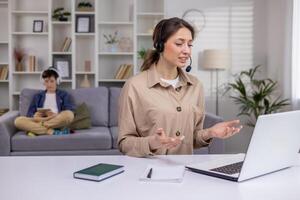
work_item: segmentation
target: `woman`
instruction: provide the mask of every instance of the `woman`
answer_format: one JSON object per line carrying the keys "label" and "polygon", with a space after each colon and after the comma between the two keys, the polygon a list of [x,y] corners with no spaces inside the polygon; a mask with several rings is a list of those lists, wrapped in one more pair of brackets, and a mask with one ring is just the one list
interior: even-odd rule
{"label": "woman", "polygon": [[171,154],[193,154],[193,148],[208,146],[212,138],[227,138],[239,132],[242,127],[237,127],[240,120],[219,123],[208,129],[203,129],[204,115],[205,117],[203,87],[197,78],[187,73],[182,70],[191,54],[191,50],[194,37],[194,30],[192,26],[182,19],[175,18],[161,20],[156,26],[153,35],[153,45],[155,49],[148,54],[141,68],[141,73],[133,77],[126,82],[122,90],[119,102],[119,128],[118,143],[120,151],[130,156],[145,157],[150,155]]}

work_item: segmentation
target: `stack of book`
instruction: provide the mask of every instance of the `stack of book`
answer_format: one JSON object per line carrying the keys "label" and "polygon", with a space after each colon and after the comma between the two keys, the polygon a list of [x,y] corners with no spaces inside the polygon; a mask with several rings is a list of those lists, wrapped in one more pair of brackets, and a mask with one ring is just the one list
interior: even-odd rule
{"label": "stack of book", "polygon": [[132,77],[133,71],[133,65],[131,64],[123,64],[121,65],[120,65],[115,76],[115,79],[126,79],[130,77],[131,75]]}
{"label": "stack of book", "polygon": [[62,46],[61,47],[61,52],[68,52],[70,48],[72,40],[70,37],[66,37],[64,41]]}
{"label": "stack of book", "polygon": [[32,72],[36,71],[36,57],[31,55],[30,57],[29,55],[29,71]]}
{"label": "stack of book", "polygon": [[1,67],[0,70],[0,80],[7,80],[8,76],[8,66],[3,66],[5,67]]}
{"label": "stack of book", "polygon": [[7,112],[8,112],[9,109],[7,108],[0,108],[0,116],[1,116]]}

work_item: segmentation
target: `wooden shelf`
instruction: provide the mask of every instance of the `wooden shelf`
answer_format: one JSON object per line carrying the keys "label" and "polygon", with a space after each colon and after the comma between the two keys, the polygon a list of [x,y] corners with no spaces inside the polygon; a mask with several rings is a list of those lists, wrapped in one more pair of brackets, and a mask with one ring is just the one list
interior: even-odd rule
{"label": "wooden shelf", "polygon": [[127,79],[99,79],[98,83],[99,82],[120,82],[121,83],[127,81]]}
{"label": "wooden shelf", "polygon": [[164,13],[162,12],[138,12],[137,15],[140,16],[159,16],[163,17],[164,15]]}
{"label": "wooden shelf", "polygon": [[31,35],[44,36],[48,36],[48,32],[12,32],[12,35],[18,35],[23,36],[21,35],[26,36]]}
{"label": "wooden shelf", "polygon": [[10,81],[6,80],[0,80],[0,83],[8,83]]}
{"label": "wooden shelf", "polygon": [[8,43],[8,41],[0,41],[0,45],[4,45],[2,44],[7,45]]}
{"label": "wooden shelf", "polygon": [[75,14],[78,15],[94,15],[95,13],[95,11],[75,11]]}
{"label": "wooden shelf", "polygon": [[75,36],[95,36],[95,33],[77,33],[76,31]]}
{"label": "wooden shelf", "polygon": [[70,21],[52,21],[52,24],[55,25],[70,25],[73,23]]}
{"label": "wooden shelf", "polygon": [[62,82],[60,83],[72,83],[72,79],[64,79],[60,81]]}
{"label": "wooden shelf", "polygon": [[72,55],[72,52],[68,52],[70,51],[66,52],[52,52],[52,55]]}
{"label": "wooden shelf", "polygon": [[92,72],[89,72],[80,71],[76,72],[76,75],[85,75],[85,74],[89,75],[93,75],[96,73]]}
{"label": "wooden shelf", "polygon": [[152,33],[137,33],[137,36],[140,37],[152,37]]}
{"label": "wooden shelf", "polygon": [[128,56],[126,55],[131,56],[135,54],[132,52],[99,52],[98,55],[123,55]]}
{"label": "wooden shelf", "polygon": [[0,62],[0,65],[9,65],[9,63],[7,62]]}
{"label": "wooden shelf", "polygon": [[123,21],[125,22],[121,21],[101,21],[97,24],[102,25],[133,25],[133,22],[127,22]]}
{"label": "wooden shelf", "polygon": [[18,10],[14,10],[13,9],[12,14],[21,15],[48,15],[48,11],[30,11]]}
{"label": "wooden shelf", "polygon": [[33,72],[23,71],[25,72],[21,71],[23,72],[12,72],[13,75],[39,75],[43,72]]}

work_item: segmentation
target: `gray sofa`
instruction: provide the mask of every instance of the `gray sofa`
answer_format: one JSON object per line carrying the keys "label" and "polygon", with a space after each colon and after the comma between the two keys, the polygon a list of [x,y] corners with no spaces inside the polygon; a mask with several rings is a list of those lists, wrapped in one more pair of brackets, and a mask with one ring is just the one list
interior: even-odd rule
{"label": "gray sofa", "polygon": [[[121,154],[117,148],[117,128],[118,124],[117,117],[117,106],[121,88],[111,87],[112,88],[101,87],[97,88],[89,88],[69,90],[69,92],[74,100],[75,104],[78,105],[83,102],[87,104],[91,114],[92,127],[89,129],[81,130],[77,130],[74,134],[58,136],[50,136],[46,135],[34,137],[27,136],[23,131],[20,131],[15,128],[14,123],[15,118],[20,115],[26,115],[30,103],[34,95],[39,90],[25,89],[20,93],[20,100],[19,111],[11,111],[0,117],[0,156],[21,155],[106,155]],[[220,140],[214,140],[212,144],[207,148],[202,148],[194,152],[198,153],[222,153],[224,148],[223,142]],[[204,125],[204,127],[209,127],[223,119],[207,113]]]}

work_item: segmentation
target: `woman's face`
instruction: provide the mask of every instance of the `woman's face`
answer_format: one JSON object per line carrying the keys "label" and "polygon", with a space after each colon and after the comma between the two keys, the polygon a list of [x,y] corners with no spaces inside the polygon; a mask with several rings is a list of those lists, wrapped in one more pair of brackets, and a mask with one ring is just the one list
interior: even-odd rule
{"label": "woman's face", "polygon": [[165,42],[164,47],[163,55],[166,60],[171,64],[178,67],[182,67],[186,66],[186,63],[189,58],[191,54],[192,42],[193,42],[192,35],[189,29],[188,29],[184,27],[182,28],[181,28],[174,34]]}

